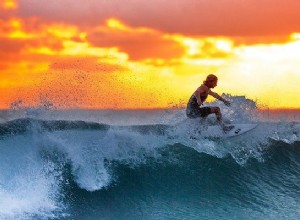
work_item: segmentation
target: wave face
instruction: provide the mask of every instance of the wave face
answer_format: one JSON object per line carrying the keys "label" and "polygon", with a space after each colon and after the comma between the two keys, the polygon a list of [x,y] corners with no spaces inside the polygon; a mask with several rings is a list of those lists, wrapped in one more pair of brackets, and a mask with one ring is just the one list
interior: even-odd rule
{"label": "wave face", "polygon": [[[257,129],[233,138],[223,139],[202,137],[197,130],[198,122],[182,120],[182,118],[174,123],[134,125],[112,125],[86,120],[53,120],[58,117],[51,115],[52,119],[37,117],[26,117],[6,121],[0,124],[0,219],[254,219],[298,219],[300,200],[299,192],[300,188],[300,124],[293,121],[259,121],[247,116],[242,120],[258,123]],[[173,116],[183,114],[172,112]]]}

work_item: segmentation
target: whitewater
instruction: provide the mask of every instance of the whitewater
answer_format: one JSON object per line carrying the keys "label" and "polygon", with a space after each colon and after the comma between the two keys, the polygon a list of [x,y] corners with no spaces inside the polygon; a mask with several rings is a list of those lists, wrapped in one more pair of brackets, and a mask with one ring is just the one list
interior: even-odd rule
{"label": "whitewater", "polygon": [[210,103],[221,107],[226,123],[254,123],[259,124],[255,129],[242,135],[230,138],[208,138],[201,135],[201,130],[216,123],[214,115],[202,120],[191,120],[186,118],[184,109],[160,110],[57,110],[44,105],[37,107],[13,106],[10,110],[0,111],[0,219],[255,219],[298,219],[300,215],[300,115],[283,115],[276,117],[260,113],[256,107],[256,103],[243,97],[229,97],[232,103],[231,107],[227,107],[218,102]]}

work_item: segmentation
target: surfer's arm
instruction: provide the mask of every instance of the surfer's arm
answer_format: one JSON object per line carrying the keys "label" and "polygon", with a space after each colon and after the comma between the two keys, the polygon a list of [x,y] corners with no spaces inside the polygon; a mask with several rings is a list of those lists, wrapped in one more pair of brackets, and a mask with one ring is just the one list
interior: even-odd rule
{"label": "surfer's arm", "polygon": [[210,90],[209,90],[208,94],[221,101],[227,106],[230,106],[230,102],[226,100],[222,97],[216,93]]}

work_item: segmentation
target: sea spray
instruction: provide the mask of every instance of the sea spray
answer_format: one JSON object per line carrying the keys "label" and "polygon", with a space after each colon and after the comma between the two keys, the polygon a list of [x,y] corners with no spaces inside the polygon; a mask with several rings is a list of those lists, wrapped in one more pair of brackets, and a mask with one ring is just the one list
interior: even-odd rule
{"label": "sea spray", "polygon": [[256,114],[257,109],[247,99],[240,97],[230,97],[232,105],[231,109],[218,102],[210,103],[221,107],[226,123],[258,123],[257,127],[252,131],[236,137],[227,139],[217,138],[208,138],[201,135],[201,129],[216,123],[214,114],[203,120],[187,120],[183,110],[157,111],[114,111],[38,109],[18,109],[11,112],[9,117],[0,124],[0,219],[191,219],[209,219],[213,218],[244,219],[264,219],[268,218],[297,219],[300,213],[298,209],[300,202],[299,194],[300,146],[300,122],[287,120],[273,121],[262,120]]}

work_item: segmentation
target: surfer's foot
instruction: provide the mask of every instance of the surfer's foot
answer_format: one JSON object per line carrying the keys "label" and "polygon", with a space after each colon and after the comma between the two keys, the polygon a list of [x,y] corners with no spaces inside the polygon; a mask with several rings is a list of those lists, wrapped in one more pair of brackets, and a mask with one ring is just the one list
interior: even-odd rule
{"label": "surfer's foot", "polygon": [[230,126],[223,125],[222,128],[224,132],[225,133],[226,133],[234,128],[234,125],[228,125]]}

